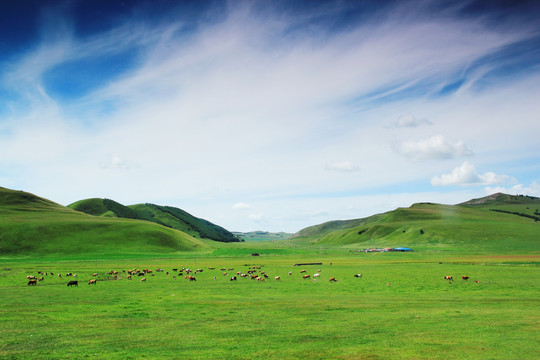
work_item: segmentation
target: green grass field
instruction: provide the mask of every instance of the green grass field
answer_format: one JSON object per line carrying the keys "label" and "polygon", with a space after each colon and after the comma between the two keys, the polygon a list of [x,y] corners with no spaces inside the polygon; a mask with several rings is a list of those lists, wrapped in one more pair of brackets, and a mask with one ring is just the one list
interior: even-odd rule
{"label": "green grass field", "polygon": [[[31,194],[0,188],[0,359],[350,359],[540,359],[540,340],[540,222],[536,220],[540,199],[499,194],[456,206],[422,203],[364,219],[331,222],[304,229],[294,239],[269,241],[217,242],[147,221],[87,215]],[[254,265],[270,277],[263,282],[240,277],[235,283],[228,280],[238,272],[246,273]],[[411,253],[362,253],[360,248],[407,246],[416,250]],[[171,272],[173,268],[203,269],[195,283]],[[143,283],[137,275],[128,281],[125,271],[136,268],[155,270]],[[27,275],[39,276],[38,271],[49,273],[35,286],[27,286]],[[67,272],[77,273],[78,287],[67,287]],[[323,262],[321,266],[292,266],[309,262]],[[93,273],[98,273],[97,285],[89,285]],[[107,273],[112,270],[119,271],[116,281]],[[449,274],[456,279],[452,284],[442,278]],[[303,268],[312,278],[303,280]],[[469,281],[460,281],[462,275],[469,275]],[[159,267],[171,273],[154,272]],[[317,269],[321,276],[313,281]],[[334,276],[339,282],[327,281]]]}
{"label": "green grass field", "polygon": [[[275,247],[252,244],[226,245],[211,255],[188,254],[182,257],[121,259],[112,257],[22,259],[6,258],[0,260],[0,359],[376,359],[532,359],[540,357],[539,334],[540,312],[538,254],[489,255],[466,255],[462,253],[355,253],[329,248]],[[162,268],[166,271],[182,267],[205,270],[196,274],[197,282],[156,272],[143,283],[138,276],[129,281],[121,270]],[[235,283],[228,280],[237,271],[245,272],[255,264],[270,276],[264,283],[240,277]],[[40,271],[56,273],[35,286],[27,286],[26,276]],[[56,274],[78,273],[79,287],[67,287],[68,277],[59,279]],[[317,282],[302,279],[301,269],[312,275],[319,269],[321,275]],[[120,271],[118,280],[105,280],[110,269]],[[320,262],[321,266],[292,266],[296,262]],[[87,285],[94,272],[99,272],[97,285]],[[451,284],[442,278],[453,274],[455,281]],[[257,249],[262,255],[254,258],[248,254]],[[460,275],[470,275],[470,281],[460,281]],[[335,277],[340,281],[330,284],[329,277]],[[353,278],[355,273],[363,273],[363,278]]]}

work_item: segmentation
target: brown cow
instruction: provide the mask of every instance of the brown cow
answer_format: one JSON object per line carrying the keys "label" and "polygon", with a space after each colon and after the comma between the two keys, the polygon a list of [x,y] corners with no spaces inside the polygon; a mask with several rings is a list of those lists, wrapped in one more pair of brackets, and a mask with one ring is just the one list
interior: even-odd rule
{"label": "brown cow", "polygon": [[275,275],[274,280],[280,280],[280,276],[276,276]]}
{"label": "brown cow", "polygon": [[92,273],[94,274],[91,276],[96,277],[98,276],[98,273]]}
{"label": "brown cow", "polygon": [[141,282],[145,282],[146,280],[145,276],[144,278],[140,279]]}
{"label": "brown cow", "polygon": [[306,273],[306,270],[301,270],[300,273]]}
{"label": "brown cow", "polygon": [[303,279],[307,279],[310,278],[310,275],[305,275],[304,274]]}
{"label": "brown cow", "polygon": [[190,275],[186,276],[186,278],[190,281],[196,281],[196,278],[194,276]]}
{"label": "brown cow", "polygon": [[454,281],[453,280],[453,277],[451,276],[444,276],[444,279],[450,282]]}
{"label": "brown cow", "polygon": [[329,282],[338,282],[338,281],[335,277],[331,277],[329,280]]}
{"label": "brown cow", "polygon": [[469,276],[461,276],[461,280],[468,280],[469,278]]}
{"label": "brown cow", "polygon": [[95,279],[91,279],[88,284],[90,285],[91,284],[97,284],[97,280]]}
{"label": "brown cow", "polygon": [[35,279],[31,279],[29,280],[27,285],[31,285],[36,286],[37,284],[37,280]]}

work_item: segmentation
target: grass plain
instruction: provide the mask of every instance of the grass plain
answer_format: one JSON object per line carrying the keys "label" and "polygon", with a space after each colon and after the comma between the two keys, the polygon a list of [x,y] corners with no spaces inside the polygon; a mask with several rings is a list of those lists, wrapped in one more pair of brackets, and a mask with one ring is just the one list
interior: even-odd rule
{"label": "grass plain", "polygon": [[[532,359],[540,357],[539,334],[540,311],[538,253],[528,254],[519,253],[503,254],[428,251],[411,253],[359,253],[341,249],[278,245],[259,243],[225,244],[212,254],[189,253],[164,257],[63,257],[36,259],[4,258],[0,260],[0,359],[352,359]],[[162,268],[166,271],[181,267],[203,270],[194,282],[162,272],[149,276],[144,284],[138,277],[128,281],[122,270]],[[246,272],[252,266],[258,266],[270,277],[263,282],[238,277],[236,283],[229,280],[237,271]],[[40,271],[54,272],[36,286],[26,286],[26,276]],[[67,287],[66,272],[78,273],[79,287]],[[312,276],[319,269],[321,276],[317,281],[302,279],[302,269]],[[105,280],[110,269],[120,271],[119,280]],[[292,266],[303,262],[323,262],[320,266]],[[87,285],[94,272],[99,273],[97,285]],[[455,276],[453,284],[443,280],[444,275]],[[469,281],[460,281],[461,274],[470,276]],[[330,284],[329,277],[335,277],[340,281]],[[259,257],[249,256],[254,251],[261,253]],[[353,278],[355,273],[363,273],[362,278]]]}

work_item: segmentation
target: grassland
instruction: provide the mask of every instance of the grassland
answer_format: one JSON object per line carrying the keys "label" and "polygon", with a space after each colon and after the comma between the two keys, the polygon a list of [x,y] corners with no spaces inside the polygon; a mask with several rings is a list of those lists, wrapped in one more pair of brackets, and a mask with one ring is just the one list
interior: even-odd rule
{"label": "grassland", "polygon": [[[188,254],[184,257],[124,259],[101,257],[76,260],[52,258],[28,260],[4,259],[0,261],[0,358],[5,359],[180,359],[533,359],[539,356],[538,336],[540,317],[538,255],[478,255],[423,253],[393,253],[361,254],[327,248],[318,251],[300,246],[275,248],[269,246],[253,247],[257,244],[226,245],[211,255]],[[155,273],[143,283],[137,279],[128,280],[122,270],[136,268],[156,269],[160,267],[172,273]],[[232,283],[228,278],[238,271],[245,272],[255,265],[271,277],[263,282],[241,278]],[[180,276],[173,280],[172,268],[204,269],[196,276],[197,282],[189,282]],[[35,286],[26,286],[26,276],[38,271],[53,272]],[[58,278],[56,273],[76,272],[80,285],[69,289],[65,284],[72,278]],[[446,275],[469,275],[471,280],[449,283],[442,278]],[[301,269],[312,275],[319,269],[321,276],[317,282],[302,279]],[[119,280],[106,280],[109,270],[120,270]],[[294,262],[320,262],[324,265],[293,267]],[[99,272],[97,285],[87,285],[94,272]],[[259,258],[246,254],[254,249],[263,254]],[[331,276],[340,280],[336,283],[327,282]],[[364,277],[357,279],[352,276],[361,272]],[[281,276],[281,281],[272,280],[273,276]]]}
{"label": "grassland", "polygon": [[[146,221],[84,214],[35,196],[0,188],[0,359],[396,359],[540,359],[539,333],[540,327],[540,234],[538,221],[512,213],[535,215],[537,199],[483,199],[458,206],[420,204],[364,219],[328,223],[311,227],[289,240],[220,243]],[[358,248],[402,245],[415,248],[413,253],[361,253]],[[229,279],[238,271],[244,273],[258,265],[270,277],[263,282],[239,277],[236,282]],[[135,268],[155,270],[143,283],[138,276],[129,281],[124,271]],[[192,283],[171,270],[184,267],[203,270]],[[39,276],[38,271],[49,274],[35,286],[27,286],[27,275]],[[67,287],[67,272],[77,273],[78,287]],[[312,276],[320,269],[320,279],[302,279],[302,269]],[[293,267],[294,263],[323,262],[320,266]],[[111,209],[96,203],[93,211],[104,214]],[[120,272],[116,281],[108,274],[112,269]],[[97,285],[87,285],[97,271]],[[442,278],[451,274],[456,280],[450,283]],[[461,274],[470,276],[469,281],[460,281]],[[158,267],[170,272],[154,272]],[[329,283],[330,277],[340,281]]]}

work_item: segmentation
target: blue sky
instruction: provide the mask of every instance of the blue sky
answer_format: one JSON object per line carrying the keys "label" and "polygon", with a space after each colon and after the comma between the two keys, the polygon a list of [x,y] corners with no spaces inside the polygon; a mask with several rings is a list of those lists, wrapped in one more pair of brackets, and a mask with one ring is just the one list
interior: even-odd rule
{"label": "blue sky", "polygon": [[381,2],[243,1],[217,2],[140,1],[35,1],[1,3],[0,13],[0,186],[28,191],[65,205],[84,198],[107,197],[127,205],[145,202],[175,206],[234,231],[264,230],[293,232],[328,220],[358,218],[424,201],[453,204],[497,192],[540,196],[540,41],[539,6],[533,1],[395,1]]}

